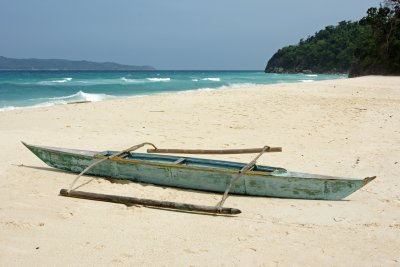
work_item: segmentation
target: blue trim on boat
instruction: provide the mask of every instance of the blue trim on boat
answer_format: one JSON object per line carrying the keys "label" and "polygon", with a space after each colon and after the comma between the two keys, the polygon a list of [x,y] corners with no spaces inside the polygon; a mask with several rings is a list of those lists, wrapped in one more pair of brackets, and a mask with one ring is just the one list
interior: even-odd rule
{"label": "blue trim on boat", "polygon": [[[246,164],[244,163],[216,160],[187,157],[155,154],[137,153],[129,153],[129,155],[123,158],[128,159],[146,161],[152,162],[172,164],[176,163],[178,160],[183,159],[179,164],[180,165],[201,167],[212,168],[239,170],[243,168]],[[286,172],[287,170],[283,168],[258,165],[256,165],[252,171],[269,172],[279,171],[282,172]],[[117,151],[104,151],[97,154],[103,156],[109,156],[119,152]]]}

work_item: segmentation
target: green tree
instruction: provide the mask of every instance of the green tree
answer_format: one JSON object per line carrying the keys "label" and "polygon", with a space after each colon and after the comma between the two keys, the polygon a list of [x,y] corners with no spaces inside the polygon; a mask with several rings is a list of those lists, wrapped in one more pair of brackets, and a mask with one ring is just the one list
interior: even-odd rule
{"label": "green tree", "polygon": [[271,58],[268,62],[266,67],[265,72],[274,72],[295,73],[309,71],[316,73],[349,73],[350,77],[371,74],[400,74],[400,0],[386,0],[377,8],[374,7],[367,10],[367,15],[358,22],[342,21],[335,26],[328,26],[309,37],[305,40],[301,39],[297,45],[288,46],[278,50]]}
{"label": "green tree", "polygon": [[389,1],[385,1],[379,8],[371,8],[367,10],[367,15],[359,21],[359,24],[367,28],[370,32],[369,38],[363,39],[361,43],[357,48],[356,53],[357,60],[350,70],[350,76],[355,76],[373,74],[400,74],[400,0],[393,0]]}
{"label": "green tree", "polygon": [[298,44],[285,47],[277,51],[269,61],[266,68],[265,72],[279,72],[296,73],[306,71],[311,71],[317,73],[347,73],[350,67],[355,61],[354,51],[357,43],[362,35],[363,29],[357,22],[343,21],[335,26],[328,26],[324,29],[317,32],[312,36],[310,36],[305,40],[301,39]]}

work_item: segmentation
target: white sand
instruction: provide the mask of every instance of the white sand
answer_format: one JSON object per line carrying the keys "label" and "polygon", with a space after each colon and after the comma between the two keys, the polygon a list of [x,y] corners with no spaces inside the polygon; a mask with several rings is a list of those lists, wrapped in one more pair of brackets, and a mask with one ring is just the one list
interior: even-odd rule
{"label": "white sand", "polygon": [[[381,266],[400,266],[400,77],[371,77],[307,83],[284,84],[225,90],[164,95],[35,109],[0,112],[0,135],[2,154],[0,165],[0,266],[92,266],[96,265],[147,266]],[[241,208],[243,214],[232,218],[192,214],[59,197],[60,188],[67,187],[76,175],[56,171],[48,167],[20,144],[21,140],[34,144],[94,150],[120,150],[147,140],[165,148],[198,148],[209,149],[259,147],[265,145],[282,146],[285,152],[264,155],[258,163],[284,167],[290,170],[339,176],[362,177],[377,175],[378,178],[343,201],[315,201],[235,196],[228,198],[225,206]],[[81,190],[210,205],[216,204],[220,198],[219,194],[196,192],[132,183],[113,183],[98,178],[83,186]],[[211,156],[212,158],[247,162],[255,155]],[[79,183],[90,181],[91,177],[84,177]]]}

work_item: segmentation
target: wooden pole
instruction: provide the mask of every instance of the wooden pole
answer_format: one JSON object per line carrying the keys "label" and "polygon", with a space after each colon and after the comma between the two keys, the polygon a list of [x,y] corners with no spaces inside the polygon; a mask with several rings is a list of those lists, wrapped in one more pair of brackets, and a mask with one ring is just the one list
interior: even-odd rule
{"label": "wooden pole", "polygon": [[242,212],[238,209],[232,208],[222,208],[221,211],[218,207],[197,205],[185,203],[162,201],[147,199],[110,195],[78,191],[64,189],[60,189],[60,196],[79,198],[100,201],[124,204],[127,205],[139,205],[157,207],[179,210],[194,212],[199,212],[219,214],[230,215],[240,214]]}
{"label": "wooden pole", "polygon": [[[259,153],[264,150],[261,148],[239,149],[212,150],[208,150],[186,149],[160,149],[156,148],[158,149],[149,149],[148,148],[147,153],[166,153],[187,154],[236,154],[255,153]],[[282,152],[282,148],[280,147],[269,147],[268,149],[264,151],[265,153],[270,152]]]}

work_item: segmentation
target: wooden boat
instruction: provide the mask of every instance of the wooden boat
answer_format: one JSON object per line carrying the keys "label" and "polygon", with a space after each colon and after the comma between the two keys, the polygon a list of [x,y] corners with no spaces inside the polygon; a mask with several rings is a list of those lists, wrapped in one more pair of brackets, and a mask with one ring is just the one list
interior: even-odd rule
{"label": "wooden boat", "polygon": [[[135,182],[148,183],[165,186],[217,192],[224,192],[231,181],[246,164],[235,162],[156,154],[136,153],[131,152],[124,155],[110,158],[88,170],[87,174],[104,177],[130,180]],[[327,176],[287,171],[285,168],[255,165],[252,169],[241,175],[230,191],[231,193],[255,196],[307,199],[338,200],[345,198],[365,185],[376,177],[369,177],[362,179]],[[80,173],[95,161],[113,155],[116,151],[105,151],[101,152],[82,150],[30,145],[23,143],[27,148],[48,165],[55,168],[76,173]]]}

